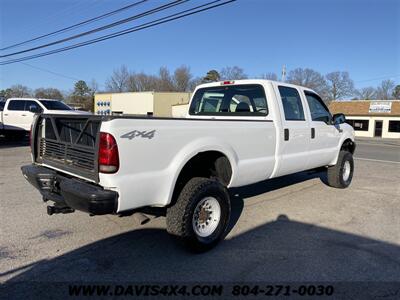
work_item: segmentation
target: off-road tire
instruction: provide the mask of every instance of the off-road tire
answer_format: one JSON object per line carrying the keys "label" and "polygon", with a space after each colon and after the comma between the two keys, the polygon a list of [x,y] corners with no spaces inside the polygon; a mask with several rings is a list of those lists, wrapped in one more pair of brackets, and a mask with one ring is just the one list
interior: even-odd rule
{"label": "off-road tire", "polygon": [[[182,242],[187,249],[196,252],[203,252],[212,248],[225,237],[230,217],[230,198],[226,187],[218,181],[214,179],[202,178],[197,177],[189,180],[183,188],[176,202],[172,206],[167,209],[166,221],[168,233],[177,238]],[[202,237],[196,234],[193,228],[192,221],[194,212],[197,205],[200,201],[207,197],[214,197],[219,203],[221,210],[220,220],[215,230],[208,237]]]}
{"label": "off-road tire", "polygon": [[[347,151],[341,150],[338,157],[337,164],[333,166],[328,167],[327,171],[327,175],[328,185],[332,187],[339,188],[347,188],[351,183],[353,175],[354,169],[354,162],[352,153]],[[350,173],[346,180],[344,177],[345,169],[345,165],[347,161],[350,166]]]}

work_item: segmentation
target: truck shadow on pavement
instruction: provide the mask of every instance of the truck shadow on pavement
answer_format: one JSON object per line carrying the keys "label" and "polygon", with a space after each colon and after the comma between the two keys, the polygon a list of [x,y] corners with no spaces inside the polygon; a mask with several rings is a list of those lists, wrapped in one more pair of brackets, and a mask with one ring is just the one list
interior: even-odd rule
{"label": "truck shadow on pavement", "polygon": [[7,282],[2,288],[8,299],[25,297],[27,291],[35,298],[42,298],[59,292],[61,296],[67,294],[67,288],[54,290],[49,282],[77,282],[82,281],[96,283],[112,282],[118,284],[137,282],[231,282],[255,281],[272,282],[311,281],[398,281],[400,272],[400,247],[388,243],[290,220],[287,216],[281,215],[276,220],[224,241],[212,251],[199,255],[188,253],[173,242],[163,229],[139,229],[101,240],[55,258],[38,262],[23,269],[16,270],[19,274]]}
{"label": "truck shadow on pavement", "polygon": [[32,297],[44,298],[54,293],[66,296],[67,288],[54,290],[49,282],[77,282],[82,281],[96,283],[112,282],[117,284],[137,282],[226,282],[261,281],[265,282],[320,281],[338,282],[349,281],[399,281],[400,267],[400,248],[396,245],[359,236],[291,220],[286,215],[279,215],[276,220],[228,239],[211,251],[203,254],[188,253],[180,247],[161,229],[139,229],[101,240],[55,258],[41,261],[13,271],[19,274],[7,282],[2,288],[8,299],[25,297],[28,290]]}
{"label": "truck shadow on pavement", "polygon": [[20,139],[7,139],[3,137],[0,136],[0,149],[5,148],[9,148],[22,147],[29,146],[29,139],[28,137]]}
{"label": "truck shadow on pavement", "polygon": [[[26,297],[27,290],[33,298],[44,298],[55,293],[64,296],[68,294],[67,285],[62,289],[54,290],[49,282],[85,282],[100,283],[111,282],[117,284],[147,282],[229,282],[260,281],[264,282],[321,281],[332,282],[355,281],[400,281],[400,246],[390,243],[292,220],[288,216],[277,214],[277,219],[252,229],[230,236],[217,247],[207,253],[195,254],[187,252],[169,236],[163,228],[149,228],[151,225],[97,241],[57,257],[36,262],[20,268],[0,273],[0,277],[13,275],[2,287],[2,291],[9,299]],[[237,222],[243,208],[243,198],[280,188],[298,182],[318,177],[322,180],[323,174],[316,172],[287,176],[280,180],[271,180],[254,185],[233,190],[234,198],[231,227]]]}

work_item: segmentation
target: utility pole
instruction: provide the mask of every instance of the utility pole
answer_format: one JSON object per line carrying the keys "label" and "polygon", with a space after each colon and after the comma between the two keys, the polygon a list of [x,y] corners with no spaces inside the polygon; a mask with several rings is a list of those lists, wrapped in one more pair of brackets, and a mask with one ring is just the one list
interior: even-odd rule
{"label": "utility pole", "polygon": [[284,82],[285,82],[286,76],[286,65],[284,65],[282,66],[281,81]]}

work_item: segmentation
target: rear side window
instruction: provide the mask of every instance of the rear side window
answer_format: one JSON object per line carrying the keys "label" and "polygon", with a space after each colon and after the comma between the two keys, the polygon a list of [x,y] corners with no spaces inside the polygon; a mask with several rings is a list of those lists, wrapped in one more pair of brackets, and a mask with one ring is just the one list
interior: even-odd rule
{"label": "rear side window", "polygon": [[73,109],[62,102],[57,100],[38,100],[47,108],[45,109],[52,110],[71,110]]}
{"label": "rear side window", "polygon": [[194,96],[189,111],[190,115],[214,115],[237,116],[264,116],[268,114],[267,102],[264,90],[261,85],[234,85],[230,86],[225,86],[205,88],[199,89]]}
{"label": "rear side window", "polygon": [[8,110],[17,111],[24,111],[25,107],[25,102],[27,101],[21,100],[11,100],[9,104],[8,105]]}
{"label": "rear side window", "polygon": [[285,119],[288,121],[303,121],[305,120],[304,116],[304,112],[299,92],[294,88],[282,86],[278,86],[279,90],[283,107],[284,109]]}

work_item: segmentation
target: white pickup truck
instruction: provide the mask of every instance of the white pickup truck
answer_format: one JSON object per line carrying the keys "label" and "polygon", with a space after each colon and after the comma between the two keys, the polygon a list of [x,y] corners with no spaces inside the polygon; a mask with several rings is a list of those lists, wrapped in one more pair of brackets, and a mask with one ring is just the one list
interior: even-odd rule
{"label": "white pickup truck", "polygon": [[87,114],[86,112],[76,111],[59,100],[49,99],[23,98],[10,98],[0,104],[0,134],[16,136],[20,136],[25,134],[25,132],[29,131],[36,113],[55,114]]}
{"label": "white pickup truck", "polygon": [[268,80],[241,80],[210,83],[198,86],[193,95],[186,118],[164,118],[141,116],[95,116],[39,115],[33,124],[31,145],[33,164],[22,167],[24,177],[39,190],[45,200],[55,201],[55,206],[48,206],[48,213],[67,213],[79,210],[95,215],[103,214],[136,215],[162,209],[166,215],[167,231],[181,240],[192,249],[200,251],[210,249],[225,236],[230,215],[230,199],[228,188],[242,186],[301,171],[325,166],[329,185],[339,188],[345,188],[351,184],[354,168],[353,155],[355,148],[353,127],[345,123],[344,114],[331,115],[325,104],[315,92],[307,88]]}

